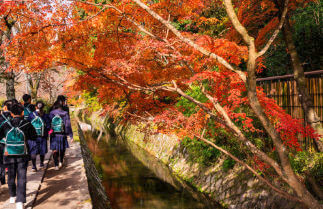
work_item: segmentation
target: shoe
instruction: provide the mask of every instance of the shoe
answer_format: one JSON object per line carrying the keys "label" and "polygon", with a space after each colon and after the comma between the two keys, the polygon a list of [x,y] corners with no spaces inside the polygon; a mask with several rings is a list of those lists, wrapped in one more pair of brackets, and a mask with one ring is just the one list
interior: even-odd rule
{"label": "shoe", "polygon": [[16,197],[10,197],[10,201],[9,199],[10,204],[11,204],[15,203],[16,199]]}
{"label": "shoe", "polygon": [[37,172],[37,168],[32,168],[32,172]]}
{"label": "shoe", "polygon": [[55,166],[54,170],[58,171],[59,169],[59,167],[57,166]]}
{"label": "shoe", "polygon": [[44,164],[40,164],[40,168],[44,168]]}
{"label": "shoe", "polygon": [[24,209],[25,207],[24,208],[24,204],[25,203],[20,202],[16,203],[16,209]]}
{"label": "shoe", "polygon": [[62,168],[63,167],[63,163],[60,162],[59,164],[59,168]]}

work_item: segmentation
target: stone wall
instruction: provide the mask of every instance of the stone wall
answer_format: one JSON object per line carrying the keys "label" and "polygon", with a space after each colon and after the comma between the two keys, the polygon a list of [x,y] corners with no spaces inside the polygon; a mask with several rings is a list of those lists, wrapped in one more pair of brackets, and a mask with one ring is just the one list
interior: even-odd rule
{"label": "stone wall", "polygon": [[167,166],[169,167],[175,176],[189,184],[197,190],[207,195],[213,200],[219,203],[226,208],[235,209],[243,209],[247,208],[258,209],[300,209],[304,207],[298,203],[287,200],[278,195],[265,186],[247,170],[237,164],[233,168],[226,172],[222,168],[223,158],[212,164],[212,166],[206,167],[197,163],[192,163],[189,155],[185,148],[181,146],[180,140],[174,135],[156,134],[157,135],[147,134],[139,130],[139,126],[129,124],[127,125],[120,125],[115,121],[110,118],[104,120],[92,117],[86,119],[90,123],[94,122],[97,126],[98,121],[102,122],[101,127],[104,126],[111,135],[121,137],[126,140],[136,144],[149,153],[157,158]]}
{"label": "stone wall", "polygon": [[99,177],[99,174],[92,159],[91,153],[85,141],[85,139],[81,128],[79,125],[78,129],[79,135],[82,154],[85,169],[88,182],[90,197],[91,195],[91,201],[94,209],[111,209],[111,205],[107,196],[104,188]]}
{"label": "stone wall", "polygon": [[152,135],[145,134],[138,130],[138,126],[130,125],[108,125],[108,127],[112,127],[114,134],[132,142],[138,145],[167,165],[179,178],[189,183],[198,190],[208,195],[213,199],[225,207],[232,209],[236,208],[239,209],[247,208],[260,209],[281,209],[304,208],[297,203],[292,202],[281,197],[260,182],[248,171],[241,166],[237,165],[232,169],[226,172],[223,171],[222,164],[224,159],[220,159],[211,166],[207,167],[194,163],[189,160],[189,155],[185,149],[181,146],[180,142],[176,136],[171,136],[162,134]]}

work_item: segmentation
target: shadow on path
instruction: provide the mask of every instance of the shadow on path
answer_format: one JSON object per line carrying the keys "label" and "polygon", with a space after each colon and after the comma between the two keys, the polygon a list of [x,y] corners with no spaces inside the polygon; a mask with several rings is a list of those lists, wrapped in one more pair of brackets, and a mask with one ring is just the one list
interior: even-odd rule
{"label": "shadow on path", "polygon": [[80,184],[82,183],[80,178],[76,178],[81,175],[81,171],[76,170],[76,166],[72,164],[82,159],[73,158],[75,159],[69,158],[67,167],[64,167],[58,171],[54,170],[53,162],[47,172],[44,180],[44,184],[39,192],[38,197],[36,203],[34,206],[36,209],[38,205],[42,205],[42,203],[47,202],[47,203],[53,201],[57,204],[57,199],[52,200],[54,196],[63,197],[59,201],[58,206],[64,206],[68,205],[71,201],[75,200],[75,196],[70,193],[77,190]]}

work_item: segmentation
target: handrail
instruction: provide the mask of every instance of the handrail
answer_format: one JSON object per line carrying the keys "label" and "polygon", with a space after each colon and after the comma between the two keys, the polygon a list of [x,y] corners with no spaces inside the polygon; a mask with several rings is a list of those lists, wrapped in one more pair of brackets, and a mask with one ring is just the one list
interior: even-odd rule
{"label": "handrail", "polygon": [[[269,77],[263,78],[259,78],[255,81],[259,82],[264,81],[276,80],[285,79],[294,78],[294,75],[292,74],[288,74],[290,75],[276,76]],[[318,70],[316,71],[312,71],[303,73],[305,74],[305,76],[314,75],[323,74],[323,70]]]}

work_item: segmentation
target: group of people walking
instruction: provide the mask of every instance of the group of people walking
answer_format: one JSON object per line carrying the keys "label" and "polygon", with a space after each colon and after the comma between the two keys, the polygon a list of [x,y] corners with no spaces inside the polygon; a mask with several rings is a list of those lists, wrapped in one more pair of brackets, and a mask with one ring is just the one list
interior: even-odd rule
{"label": "group of people walking", "polygon": [[[41,101],[37,101],[36,104],[31,104],[31,96],[26,93],[23,97],[23,105],[14,99],[5,101],[2,106],[2,110],[0,114],[0,181],[1,185],[6,184],[6,171],[8,175],[7,183],[8,183],[10,198],[10,203],[16,203],[16,209],[23,209],[26,202],[27,169],[30,159],[32,163],[32,171],[35,172],[39,169],[43,169],[45,156],[48,151],[48,138],[50,141],[50,149],[52,150],[55,170],[59,170],[67,161],[64,159],[66,150],[69,146],[67,136],[73,141],[73,135],[69,113],[69,109],[64,96],[60,95],[54,104],[50,109],[48,114],[45,111],[45,104]],[[38,169],[36,164],[37,155],[39,155],[40,161]]]}

